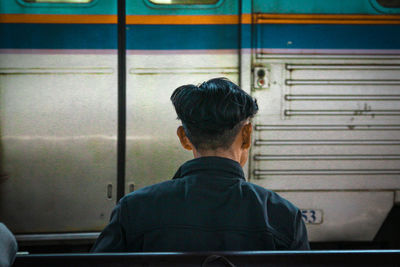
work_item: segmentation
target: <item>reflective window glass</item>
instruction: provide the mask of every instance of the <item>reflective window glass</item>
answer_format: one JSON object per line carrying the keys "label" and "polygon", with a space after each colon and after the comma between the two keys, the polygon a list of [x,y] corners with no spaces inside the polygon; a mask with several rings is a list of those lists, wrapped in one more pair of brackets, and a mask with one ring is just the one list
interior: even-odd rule
{"label": "reflective window glass", "polygon": [[199,5],[210,4],[214,4],[218,2],[218,0],[151,0],[149,1],[155,4],[166,5]]}
{"label": "reflective window glass", "polygon": [[93,1],[94,0],[23,0],[24,2],[31,3],[89,3]]}
{"label": "reflective window glass", "polygon": [[378,3],[382,6],[386,8],[400,8],[400,0],[377,0]]}

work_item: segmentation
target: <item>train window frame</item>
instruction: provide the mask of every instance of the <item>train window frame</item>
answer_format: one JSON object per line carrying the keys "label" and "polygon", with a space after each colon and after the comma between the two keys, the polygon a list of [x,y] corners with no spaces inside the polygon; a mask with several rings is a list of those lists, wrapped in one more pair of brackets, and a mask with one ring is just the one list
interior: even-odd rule
{"label": "train window frame", "polygon": [[90,0],[89,2],[85,3],[86,2],[81,3],[77,2],[66,2],[69,0],[60,0],[60,2],[53,2],[50,0],[46,3],[45,0],[41,0],[45,2],[29,2],[29,0],[16,0],[17,3],[23,6],[28,7],[78,7],[80,8],[85,7],[89,7],[93,6],[97,4],[99,0]]}
{"label": "train window frame", "polygon": [[382,5],[377,1],[379,0],[369,0],[369,1],[373,8],[379,12],[389,14],[400,14],[400,6],[398,7],[386,7]]}
{"label": "train window frame", "polygon": [[[174,0],[177,1],[185,1],[190,3],[164,3],[162,2],[166,0],[149,0],[152,4],[159,5],[185,5],[183,6],[190,5],[215,5],[219,0]],[[198,2],[203,1],[208,3],[195,3],[198,1]],[[171,1],[175,1],[173,0],[168,0]]]}
{"label": "train window frame", "polygon": [[210,4],[157,4],[153,2],[151,1],[153,0],[143,0],[146,5],[151,8],[156,9],[172,9],[170,8],[177,9],[212,9],[220,7],[225,0],[218,0],[214,3]]}
{"label": "train window frame", "polygon": [[23,0],[24,2],[31,3],[56,3],[54,4],[60,3],[77,4],[86,4],[91,2],[94,0]]}

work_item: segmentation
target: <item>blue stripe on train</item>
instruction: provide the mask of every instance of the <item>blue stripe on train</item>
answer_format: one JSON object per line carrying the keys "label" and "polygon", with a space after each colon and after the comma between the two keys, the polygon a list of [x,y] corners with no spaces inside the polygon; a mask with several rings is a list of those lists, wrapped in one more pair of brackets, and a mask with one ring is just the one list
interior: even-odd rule
{"label": "blue stripe on train", "polygon": [[321,24],[263,24],[257,26],[257,48],[282,48],[305,49],[400,49],[400,25],[343,25]]}
{"label": "blue stripe on train", "polygon": [[138,26],[128,26],[129,29],[127,33],[127,49],[141,49],[145,50],[150,49],[237,49],[239,46],[239,39],[238,37],[239,25],[161,25],[142,25]]}
{"label": "blue stripe on train", "polygon": [[[292,24],[264,24],[256,26],[256,41],[252,44],[259,48],[327,49],[400,49],[400,25],[322,25]],[[99,24],[95,25],[87,24],[0,24],[0,48],[19,49],[117,49],[117,25]],[[127,33],[127,49],[145,50],[194,49],[235,49],[239,47],[238,33],[239,25],[129,25]],[[242,28],[245,38],[250,39],[251,25],[243,25]],[[250,41],[241,43],[250,46]]]}
{"label": "blue stripe on train", "polygon": [[[117,26],[101,24],[96,25],[78,24],[0,24],[0,36],[7,37],[0,40],[0,48],[35,49],[117,49]],[[238,25],[164,25],[160,26],[154,25],[131,25],[127,27],[127,49],[134,49],[230,49],[238,48]]]}
{"label": "blue stripe on train", "polygon": [[117,49],[117,25],[105,24],[98,25],[88,24],[0,24],[0,36],[2,36],[0,43],[0,48],[15,49]]}

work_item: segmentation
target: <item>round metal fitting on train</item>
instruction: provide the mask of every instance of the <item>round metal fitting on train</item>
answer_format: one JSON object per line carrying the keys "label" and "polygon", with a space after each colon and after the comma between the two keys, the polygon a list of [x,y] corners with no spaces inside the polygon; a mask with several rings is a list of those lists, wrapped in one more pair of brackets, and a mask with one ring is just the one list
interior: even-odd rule
{"label": "round metal fitting on train", "polygon": [[265,77],[266,74],[264,69],[260,69],[257,71],[257,75],[260,79],[261,78]]}

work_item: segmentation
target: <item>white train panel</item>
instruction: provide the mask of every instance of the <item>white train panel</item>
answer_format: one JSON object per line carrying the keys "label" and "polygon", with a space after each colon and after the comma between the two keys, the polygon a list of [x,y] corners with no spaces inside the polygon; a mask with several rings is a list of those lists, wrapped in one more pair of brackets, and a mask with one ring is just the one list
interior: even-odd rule
{"label": "white train panel", "polygon": [[0,207],[2,216],[1,220],[12,226],[14,233],[68,232],[101,230],[108,218],[116,198],[116,133],[117,125],[116,55],[9,55],[0,56],[0,102],[2,159],[3,171],[8,178],[0,186]]}
{"label": "white train panel", "polygon": [[[400,101],[399,94],[400,78],[399,59],[386,60],[369,58],[335,59],[328,55],[319,59],[311,56],[293,60],[289,57],[254,59],[257,69],[266,69],[268,85],[264,90],[254,85],[254,94],[260,105],[260,112],[254,120],[255,128],[251,153],[250,172],[253,182],[281,193],[303,210],[311,241],[335,240],[340,241],[348,240],[359,241],[372,240],[393,205],[394,199],[394,191],[400,189]],[[315,222],[310,219],[311,212],[315,218]]]}
{"label": "white train panel", "polygon": [[191,159],[193,155],[182,148],[176,135],[176,129],[180,125],[170,99],[172,92],[178,87],[184,84],[198,84],[214,77],[226,77],[237,83],[238,78],[238,58],[236,54],[220,55],[158,55],[154,56],[138,55],[128,55],[127,102],[127,165],[126,192],[151,184],[172,178],[179,166],[187,160]]}
{"label": "white train panel", "polygon": [[369,241],[373,239],[382,223],[391,209],[394,199],[394,192],[377,191],[373,192],[369,191],[329,192],[321,192],[315,191],[313,192],[279,192],[280,195],[291,200],[296,205],[307,211],[303,214],[306,220],[308,220],[307,227],[309,239],[313,241],[323,241],[327,240],[334,241],[342,241],[346,240],[359,241]]}

